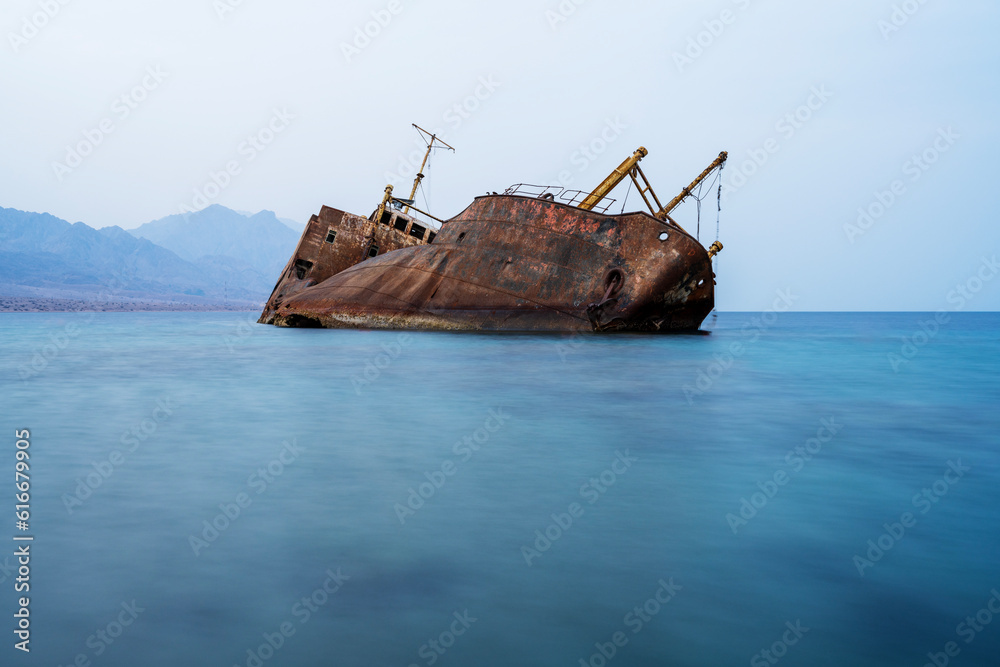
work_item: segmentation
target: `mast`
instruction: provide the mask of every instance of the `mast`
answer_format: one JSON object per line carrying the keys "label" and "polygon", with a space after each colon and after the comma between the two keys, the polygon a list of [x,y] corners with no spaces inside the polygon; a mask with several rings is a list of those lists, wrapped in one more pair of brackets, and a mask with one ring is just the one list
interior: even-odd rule
{"label": "mast", "polygon": [[[410,204],[407,204],[403,212],[408,213],[420,183],[425,176],[423,171],[428,161],[431,151],[435,148],[446,148],[454,152],[455,149],[440,139],[436,137],[436,134],[431,133],[416,125],[417,124],[411,124],[421,133],[422,139],[424,135],[430,136],[430,141],[427,142],[427,149],[420,168],[415,178],[409,199]],[[435,142],[440,143],[442,146],[435,146]]]}

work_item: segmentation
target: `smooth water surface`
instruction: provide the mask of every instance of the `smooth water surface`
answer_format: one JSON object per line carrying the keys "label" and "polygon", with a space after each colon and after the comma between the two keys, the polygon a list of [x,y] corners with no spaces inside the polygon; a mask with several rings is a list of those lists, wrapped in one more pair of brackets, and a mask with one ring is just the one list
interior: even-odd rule
{"label": "smooth water surface", "polygon": [[4,665],[69,665],[80,656],[94,666],[162,666],[603,665],[922,665],[945,656],[953,666],[996,665],[1000,657],[1000,587],[1000,315],[951,313],[942,323],[925,314],[721,314],[707,336],[544,336],[293,330],[256,325],[252,313],[0,314],[0,372],[7,523],[0,538],[14,545],[14,429],[31,430],[31,654],[14,651],[13,545],[0,551]]}

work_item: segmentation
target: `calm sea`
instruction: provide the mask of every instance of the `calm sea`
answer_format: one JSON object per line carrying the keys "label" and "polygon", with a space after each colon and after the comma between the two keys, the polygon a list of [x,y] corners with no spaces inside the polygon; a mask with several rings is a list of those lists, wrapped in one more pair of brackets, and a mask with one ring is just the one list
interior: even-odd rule
{"label": "calm sea", "polygon": [[[950,664],[965,667],[1000,664],[1000,314],[986,314],[722,314],[706,321],[707,336],[565,336],[444,334],[280,329],[253,324],[254,313],[0,314],[0,392],[4,446],[0,567],[1,664],[130,666],[480,666],[774,665],[841,666]],[[17,560],[13,535],[30,535],[30,655],[15,649]],[[14,471],[17,429],[30,429],[30,526],[24,533],[15,528]]]}

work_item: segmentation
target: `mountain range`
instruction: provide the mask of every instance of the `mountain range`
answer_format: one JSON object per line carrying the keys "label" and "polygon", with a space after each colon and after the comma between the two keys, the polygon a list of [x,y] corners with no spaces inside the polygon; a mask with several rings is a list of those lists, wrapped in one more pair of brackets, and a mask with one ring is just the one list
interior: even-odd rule
{"label": "mountain range", "polygon": [[198,304],[232,302],[259,303],[267,298],[302,233],[266,210],[249,216],[216,204],[194,214],[168,216],[128,231],[116,226],[96,229],[80,222],[71,223],[48,214],[0,208],[0,296],[111,301],[150,300]]}

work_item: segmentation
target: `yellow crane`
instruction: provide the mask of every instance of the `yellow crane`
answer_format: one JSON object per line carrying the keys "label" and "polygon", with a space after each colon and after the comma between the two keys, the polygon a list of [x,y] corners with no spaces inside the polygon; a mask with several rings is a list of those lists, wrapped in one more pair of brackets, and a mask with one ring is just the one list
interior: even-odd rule
{"label": "yellow crane", "polygon": [[[690,184],[665,206],[662,205],[638,164],[640,160],[648,155],[648,150],[641,146],[618,167],[587,196],[578,207],[584,210],[591,210],[627,177],[631,177],[640,195],[655,218],[668,221],[680,228],[679,224],[670,217],[670,213],[688,197],[692,195],[694,190],[716,169],[724,165],[728,157],[728,153],[724,151]],[[722,244],[716,241],[709,250],[709,255],[713,256],[722,250]]]}

